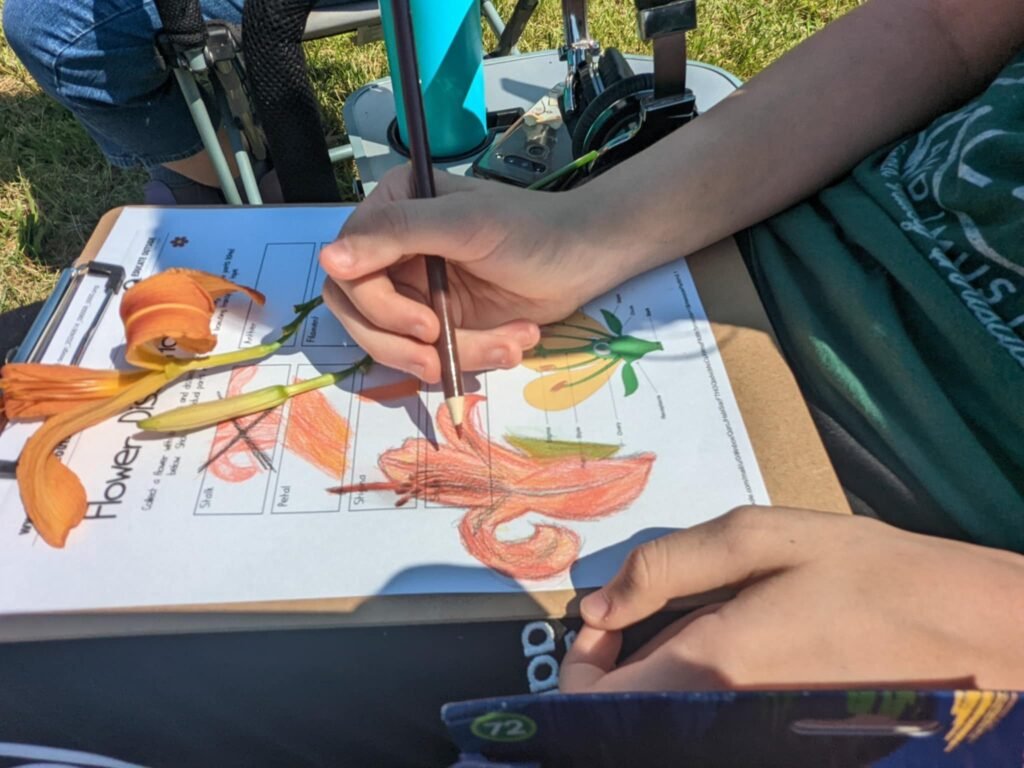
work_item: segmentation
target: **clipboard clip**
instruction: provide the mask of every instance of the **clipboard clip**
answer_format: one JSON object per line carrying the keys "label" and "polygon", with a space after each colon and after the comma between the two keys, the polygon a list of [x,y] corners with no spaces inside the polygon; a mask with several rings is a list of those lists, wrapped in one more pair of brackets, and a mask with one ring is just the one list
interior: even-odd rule
{"label": "clipboard clip", "polygon": [[95,275],[105,277],[104,295],[99,307],[81,337],[70,360],[70,365],[77,365],[81,360],[113,296],[119,292],[124,283],[126,274],[125,269],[118,265],[94,261],[90,261],[64,269],[53,292],[44,304],[21,344],[9,351],[5,362],[38,362],[48,347],[66,315],[78,289],[86,277]]}

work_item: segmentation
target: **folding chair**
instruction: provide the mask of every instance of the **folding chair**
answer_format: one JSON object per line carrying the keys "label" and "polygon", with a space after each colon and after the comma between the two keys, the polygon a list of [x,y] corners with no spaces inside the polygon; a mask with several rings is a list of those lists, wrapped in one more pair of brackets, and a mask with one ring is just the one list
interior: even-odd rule
{"label": "folding chair", "polygon": [[[226,201],[231,204],[243,203],[202,93],[214,93],[225,119],[223,123],[238,170],[247,204],[262,204],[262,198],[253,165],[268,158],[268,146],[273,161],[298,170],[303,179],[301,186],[282,182],[282,193],[289,202],[322,202],[340,199],[330,164],[353,157],[352,146],[345,144],[328,148],[321,128],[318,106],[306,73],[301,44],[309,40],[354,33],[366,41],[378,38],[380,14],[377,0],[246,0],[241,29],[222,22],[204,22],[200,10],[200,0],[157,0],[156,4],[164,27],[157,43],[184,96],[204,146],[211,159]],[[481,3],[482,16],[500,39],[506,27],[490,0]],[[256,115],[288,117],[261,124]]]}

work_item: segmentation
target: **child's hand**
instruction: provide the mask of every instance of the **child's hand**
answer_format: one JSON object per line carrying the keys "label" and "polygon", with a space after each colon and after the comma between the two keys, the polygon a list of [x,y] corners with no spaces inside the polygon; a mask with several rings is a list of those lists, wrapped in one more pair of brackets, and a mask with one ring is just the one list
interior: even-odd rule
{"label": "child's hand", "polygon": [[[637,548],[609,584],[581,602],[585,625],[562,665],[560,684],[563,692],[854,687],[968,687],[1024,689],[1024,557],[1013,553],[908,533],[869,519],[792,509],[747,507],[694,528],[669,535]],[[729,586],[737,591],[735,598],[692,612],[668,627],[631,658],[616,664],[621,641],[620,630],[656,612],[671,599]]]}
{"label": "child's hand", "polygon": [[336,241],[323,249],[320,260],[329,277],[324,293],[327,304],[359,345],[380,363],[407,371],[431,383],[440,378],[440,362],[432,345],[439,332],[438,320],[429,305],[424,262],[417,254],[438,254],[447,260],[462,367],[468,371],[515,366],[539,338],[538,324],[563,319],[603,288],[595,278],[600,269],[596,249],[587,246],[579,218],[581,211],[572,193],[527,192],[510,186],[436,173],[437,199],[409,200],[411,175],[407,166],[390,173],[348,220]]}

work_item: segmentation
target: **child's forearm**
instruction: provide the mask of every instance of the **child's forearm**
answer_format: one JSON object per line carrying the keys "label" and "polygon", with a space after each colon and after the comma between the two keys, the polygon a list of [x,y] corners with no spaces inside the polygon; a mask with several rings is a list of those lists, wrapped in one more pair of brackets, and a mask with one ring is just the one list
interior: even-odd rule
{"label": "child's forearm", "polygon": [[1017,0],[872,0],[810,38],[697,120],[578,191],[578,201],[588,210],[619,211],[628,225],[609,234],[633,252],[643,240],[638,262],[609,265],[604,287],[709,244],[788,207],[829,183],[874,149],[956,106],[983,88],[1024,40],[1024,18]]}

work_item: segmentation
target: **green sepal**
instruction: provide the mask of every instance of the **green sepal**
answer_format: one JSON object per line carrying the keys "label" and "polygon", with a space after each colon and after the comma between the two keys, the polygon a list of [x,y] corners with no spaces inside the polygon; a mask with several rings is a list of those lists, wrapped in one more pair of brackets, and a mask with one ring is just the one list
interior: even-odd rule
{"label": "green sepal", "polygon": [[622,378],[625,390],[625,396],[631,396],[638,388],[639,384],[637,375],[632,365],[628,363],[622,367]]}
{"label": "green sepal", "polygon": [[605,323],[611,332],[617,336],[622,334],[622,324],[618,317],[614,314],[602,308],[601,312],[604,318]]}

